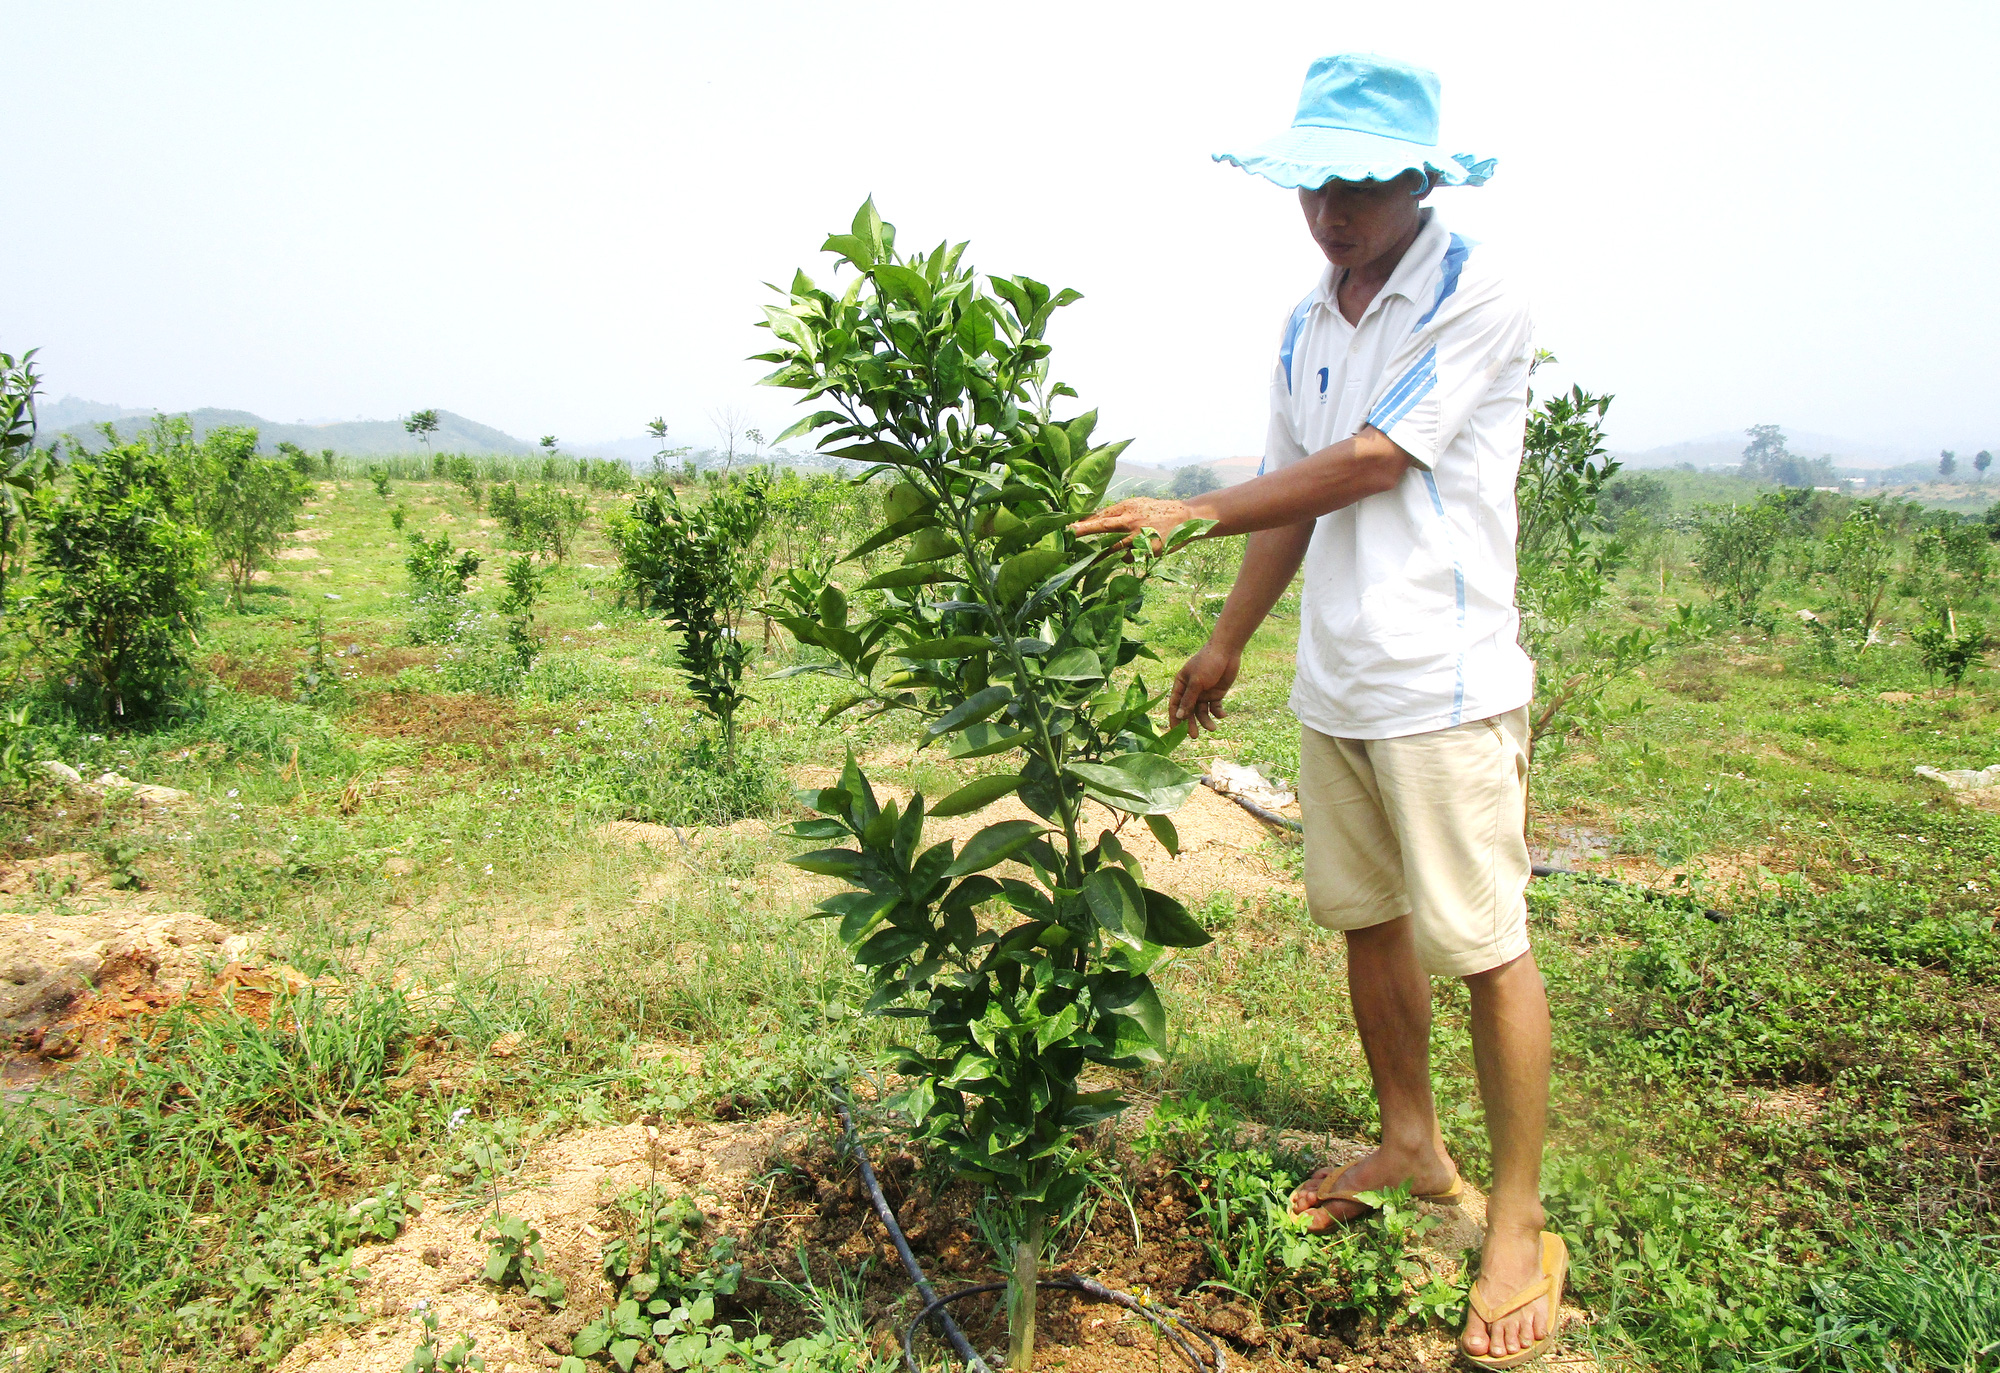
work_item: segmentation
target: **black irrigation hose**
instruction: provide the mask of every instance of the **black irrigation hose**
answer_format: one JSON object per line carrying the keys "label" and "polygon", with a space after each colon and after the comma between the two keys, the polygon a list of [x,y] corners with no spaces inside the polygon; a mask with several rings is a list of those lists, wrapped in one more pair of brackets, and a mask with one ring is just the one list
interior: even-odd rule
{"label": "black irrigation hose", "polygon": [[[1687,897],[1673,893],[1660,891],[1606,876],[1543,864],[1532,865],[1531,874],[1533,878],[1568,877],[1590,883],[1615,887],[1635,893],[1649,900],[1673,903],[1688,901]],[[1235,803],[1259,820],[1295,833],[1303,833],[1300,823],[1232,792],[1212,777],[1205,774],[1200,779],[1203,784]],[[1698,908],[1701,915],[1708,920],[1720,923],[1728,917],[1716,908]]]}
{"label": "black irrigation hose", "polygon": [[[858,1161],[864,1186],[878,1217],[888,1232],[909,1277],[926,1304],[905,1329],[902,1342],[905,1361],[910,1373],[922,1373],[912,1350],[915,1331],[927,1320],[936,1319],[950,1344],[970,1373],[992,1373],[946,1308],[961,1298],[1006,1289],[1007,1282],[974,1285],[939,1296],[927,1279],[905,1237],[856,1132],[844,1093],[836,1087],[831,1093],[842,1125],[844,1143]],[[1078,1275],[1067,1274],[1037,1283],[1039,1289],[1069,1290],[1135,1312],[1154,1324],[1171,1340],[1196,1373],[1226,1373],[1226,1354],[1222,1347],[1171,1312],[1149,1306],[1138,1299]],[[1205,1363],[1180,1331],[1190,1332],[1210,1349],[1212,1363]]]}
{"label": "black irrigation hose", "polygon": [[884,1194],[867,1155],[860,1142],[843,1092],[836,1088],[832,1095],[842,1125],[844,1141],[859,1163],[863,1183],[878,1217],[887,1229],[901,1261],[913,1284],[926,1303],[926,1314],[934,1309],[948,1341],[971,1373],[991,1373],[988,1368],[940,1301],[909,1245]]}

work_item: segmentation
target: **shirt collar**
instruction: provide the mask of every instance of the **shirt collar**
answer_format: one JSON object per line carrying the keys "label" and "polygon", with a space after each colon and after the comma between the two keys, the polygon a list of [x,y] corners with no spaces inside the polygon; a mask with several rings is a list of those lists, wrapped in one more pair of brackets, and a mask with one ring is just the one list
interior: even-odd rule
{"label": "shirt collar", "polygon": [[[1397,265],[1390,278],[1362,315],[1364,322],[1388,296],[1400,296],[1408,300],[1416,300],[1419,287],[1437,268],[1443,257],[1450,236],[1434,209],[1427,207],[1420,211],[1422,228]],[[1316,295],[1318,303],[1338,314],[1335,292],[1341,269],[1330,263],[1322,272]]]}

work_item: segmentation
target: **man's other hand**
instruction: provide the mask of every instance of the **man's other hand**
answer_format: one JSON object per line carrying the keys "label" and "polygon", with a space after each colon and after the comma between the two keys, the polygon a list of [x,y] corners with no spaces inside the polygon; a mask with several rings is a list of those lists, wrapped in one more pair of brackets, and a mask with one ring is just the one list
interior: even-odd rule
{"label": "man's other hand", "polygon": [[1241,664],[1241,653],[1230,654],[1210,644],[1201,649],[1185,663],[1175,677],[1168,705],[1169,725],[1187,722],[1190,738],[1199,738],[1203,732],[1214,733],[1219,729],[1218,721],[1226,717],[1222,702],[1238,676]]}
{"label": "man's other hand", "polygon": [[1185,503],[1177,500],[1146,497],[1136,497],[1121,500],[1071,525],[1071,532],[1080,536],[1110,533],[1133,534],[1150,527],[1159,535],[1167,535],[1182,524],[1196,517]]}

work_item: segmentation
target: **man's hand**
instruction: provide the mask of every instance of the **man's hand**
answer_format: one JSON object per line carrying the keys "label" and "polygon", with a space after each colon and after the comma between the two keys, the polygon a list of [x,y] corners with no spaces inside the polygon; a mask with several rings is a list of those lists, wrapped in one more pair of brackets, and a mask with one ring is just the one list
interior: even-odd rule
{"label": "man's hand", "polygon": [[1071,531],[1080,536],[1110,533],[1133,534],[1150,527],[1160,535],[1168,535],[1179,526],[1196,517],[1185,503],[1177,500],[1146,497],[1136,497],[1119,501],[1071,525]]}
{"label": "man's hand", "polygon": [[1214,733],[1219,729],[1218,721],[1226,716],[1221,703],[1237,678],[1241,664],[1241,654],[1225,652],[1211,644],[1206,645],[1185,663],[1175,677],[1168,705],[1169,725],[1187,722],[1190,738],[1199,738],[1203,732]]}

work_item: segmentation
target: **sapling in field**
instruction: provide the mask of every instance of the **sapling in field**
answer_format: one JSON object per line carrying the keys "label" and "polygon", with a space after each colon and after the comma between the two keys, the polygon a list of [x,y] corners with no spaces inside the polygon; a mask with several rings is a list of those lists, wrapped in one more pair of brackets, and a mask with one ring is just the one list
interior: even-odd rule
{"label": "sapling in field", "polygon": [[684,502],[670,486],[640,493],[625,512],[610,521],[606,532],[619,556],[625,580],[643,608],[659,611],[680,637],[675,654],[695,698],[721,725],[726,766],[736,766],[735,713],[743,700],[742,673],[753,651],[740,635],[741,620],[761,577],[761,560],[755,554],[768,511],[766,482],[756,477],[719,486],[704,503]]}
{"label": "sapling in field", "polygon": [[0,608],[4,608],[4,596],[9,565],[24,537],[28,502],[53,476],[53,466],[47,453],[34,446],[37,432],[35,398],[39,391],[39,378],[34,362],[36,350],[30,349],[18,358],[0,352]]}
{"label": "sapling in field", "polygon": [[[768,381],[828,404],[779,437],[825,429],[834,453],[894,479],[880,527],[847,557],[900,545],[904,561],[861,583],[866,600],[801,567],[782,580],[780,623],[831,660],[797,667],[845,678],[850,694],[827,713],[903,711],[923,740],[962,760],[987,759],[990,772],[937,800],[881,801],[851,756],[836,785],[800,795],[822,818],[798,823],[796,836],[844,842],[792,860],[855,887],[819,904],[875,982],[868,1011],[912,1019],[928,1037],[899,1051],[908,1086],[893,1099],[959,1170],[1014,1199],[1026,1238],[1013,1252],[1009,1368],[1032,1363],[1035,1286],[1047,1214],[1061,1214],[1085,1185],[1073,1137],[1123,1108],[1117,1092],[1079,1086],[1086,1064],[1127,1067],[1159,1061],[1166,1041],[1163,1007],[1148,976],[1174,949],[1210,941],[1179,903],[1144,886],[1139,862],[1118,836],[1137,817],[1173,852],[1178,845],[1170,819],[1197,779],[1169,758],[1185,729],[1159,733],[1149,714],[1161,701],[1130,668],[1149,653],[1130,630],[1158,556],[1151,541],[1079,540],[1067,527],[1100,504],[1123,444],[1093,442],[1094,413],[1058,421],[1052,407],[1075,392],[1049,379],[1046,331],[1054,311],[1079,297],[1023,277],[979,277],[963,261],[964,244],[904,257],[870,201],[826,247],[857,273],[846,285],[824,290],[801,272],[764,322],[776,338]],[[968,814],[1016,797],[1028,814],[984,826],[963,844],[924,841],[926,820]],[[1199,521],[1176,530],[1169,552],[1210,527]]]}

